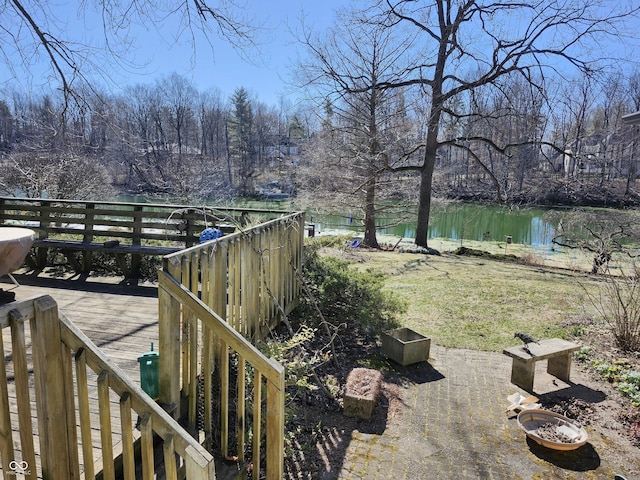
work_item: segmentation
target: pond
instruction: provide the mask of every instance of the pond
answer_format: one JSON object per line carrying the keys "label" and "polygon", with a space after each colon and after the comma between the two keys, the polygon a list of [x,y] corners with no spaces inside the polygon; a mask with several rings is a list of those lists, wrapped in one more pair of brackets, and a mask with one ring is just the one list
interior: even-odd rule
{"label": "pond", "polygon": [[[433,205],[429,225],[428,239],[439,239],[496,242],[504,242],[510,235],[513,243],[530,246],[541,253],[549,253],[553,248],[552,240],[556,234],[559,218],[570,215],[576,209],[557,207],[516,207],[462,203],[450,203]],[[377,217],[378,235],[388,235],[407,240],[415,238],[417,208],[400,210],[396,209],[395,213]],[[362,222],[348,211],[343,214],[324,214],[308,210],[306,220],[315,224],[317,234],[344,231],[363,233]],[[228,207],[241,207],[283,210],[293,210],[300,209],[289,200],[271,201],[239,200],[224,203]],[[599,209],[590,209],[603,218],[610,215],[614,210]],[[120,197],[119,200],[145,202],[145,197]],[[588,238],[589,234],[585,232],[571,232],[575,237]],[[154,199],[153,203],[176,203],[175,201]],[[562,212],[564,215],[549,215],[553,212]]]}
{"label": "pond", "polygon": [[[434,207],[430,216],[428,239],[441,238],[456,240],[504,241],[511,235],[513,243],[519,243],[543,249],[550,247],[557,227],[544,217],[550,209],[538,208],[515,208],[470,204],[452,204]],[[319,231],[346,229],[352,231],[362,231],[362,227],[352,217],[333,215],[320,215],[314,214],[312,218]],[[381,226],[377,233],[384,235],[390,235],[405,238],[415,238],[416,228],[415,221],[401,223],[391,227],[382,227],[391,223],[390,219],[380,218],[377,224]]]}

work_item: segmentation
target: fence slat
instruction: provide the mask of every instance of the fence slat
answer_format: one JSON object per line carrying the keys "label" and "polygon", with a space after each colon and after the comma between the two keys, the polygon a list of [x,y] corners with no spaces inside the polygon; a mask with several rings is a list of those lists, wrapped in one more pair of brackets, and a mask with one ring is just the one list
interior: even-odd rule
{"label": "fence slat", "polygon": [[259,480],[261,468],[260,462],[261,456],[261,433],[262,411],[262,376],[259,370],[254,370],[254,389],[253,412],[253,441],[252,445],[253,459],[253,480]]}
{"label": "fence slat", "polygon": [[258,235],[251,236],[249,253],[250,257],[250,267],[252,284],[250,290],[251,299],[249,306],[253,319],[254,317],[255,327],[253,334],[254,336],[256,332],[260,332],[264,319],[261,314],[259,300],[262,287],[260,283],[261,278],[260,273],[260,255],[259,250],[260,236]]}
{"label": "fence slat", "polygon": [[237,252],[238,248],[238,240],[233,240],[229,246],[229,269],[228,273],[229,285],[229,304],[227,308],[229,317],[228,322],[232,325],[235,330],[240,332],[239,327],[239,314],[241,301],[238,270],[239,256]]}
{"label": "fence slat", "polygon": [[95,478],[90,415],[88,387],[86,368],[86,353],[84,348],[80,348],[75,355],[77,392],[79,416],[85,478]]}
{"label": "fence slat", "polygon": [[245,438],[245,420],[246,416],[245,411],[245,365],[245,361],[241,355],[238,355],[237,392],[237,431],[236,433],[238,441],[238,450],[237,455],[240,460],[244,460]]}
{"label": "fence slat", "polygon": [[73,378],[73,357],[71,349],[61,341],[62,358],[64,378],[65,403],[66,409],[67,430],[68,434],[67,439],[67,450],[69,453],[69,480],[80,480],[80,467],[78,451],[78,437],[76,424],[74,387]]}
{"label": "fence slat", "polygon": [[103,477],[104,480],[115,480],[115,475],[112,431],[110,410],[109,387],[109,371],[103,370],[98,376],[98,398],[101,445],[102,449]]}
{"label": "fence slat", "polygon": [[140,426],[141,434],[141,452],[142,460],[143,480],[153,480],[155,475],[154,466],[154,444],[151,417],[149,414],[144,414],[141,418]]}
{"label": "fence slat", "polygon": [[122,441],[122,454],[123,472],[124,480],[135,480],[135,461],[133,435],[132,408],[130,393],[126,392],[120,397],[120,410]]}
{"label": "fence slat", "polygon": [[189,335],[188,350],[188,358],[189,386],[188,392],[189,398],[189,412],[188,416],[189,425],[195,425],[197,410],[198,356],[198,326],[197,318],[189,311],[188,328]]}
{"label": "fence slat", "polygon": [[0,327],[0,357],[3,361],[0,361],[0,457],[2,461],[3,472],[10,471],[9,463],[14,460],[14,454],[12,432],[9,403],[8,394],[7,375],[4,358],[5,358],[2,329]]}
{"label": "fence slat", "polygon": [[[190,354],[189,350],[190,346],[189,341],[190,323],[193,315],[188,309],[182,308],[181,329],[182,333],[180,337],[181,345],[181,362],[182,376],[181,391],[187,396],[189,392],[189,384],[190,378],[189,367],[190,363],[189,362]],[[181,278],[186,287],[190,288],[189,284],[190,280],[189,268],[191,264],[191,260],[190,256],[186,256],[182,259],[181,266]]]}
{"label": "fence slat", "polygon": [[164,440],[163,445],[164,464],[165,470],[165,480],[177,480],[177,473],[175,453],[173,438],[173,436],[169,436]]}
{"label": "fence slat", "polygon": [[220,449],[223,456],[224,457],[228,456],[229,420],[228,412],[229,406],[229,350],[226,342],[222,341],[220,361],[219,367],[220,373],[220,430],[221,442]]}
{"label": "fence slat", "polygon": [[[29,390],[29,383],[26,344],[24,324],[24,317],[14,310],[10,313],[11,321],[12,352],[14,367],[14,374],[16,394],[16,399],[18,410],[18,419],[22,460],[26,461],[32,474],[32,478],[37,478],[35,452],[33,438],[33,428],[32,421],[31,402]],[[3,354],[0,358],[4,358]]]}
{"label": "fence slat", "polygon": [[[213,343],[214,338],[211,329],[206,325],[202,325],[203,333],[202,364],[201,368],[203,384],[204,412],[202,412],[204,425],[205,443],[207,449],[211,450],[213,445],[212,416],[212,375],[214,366],[213,361],[213,352],[214,348]],[[204,256],[202,264],[203,290],[202,295],[208,304],[213,304],[216,289],[214,283],[214,276],[211,272],[215,267],[216,252],[214,243],[214,247],[208,250],[208,255]]]}

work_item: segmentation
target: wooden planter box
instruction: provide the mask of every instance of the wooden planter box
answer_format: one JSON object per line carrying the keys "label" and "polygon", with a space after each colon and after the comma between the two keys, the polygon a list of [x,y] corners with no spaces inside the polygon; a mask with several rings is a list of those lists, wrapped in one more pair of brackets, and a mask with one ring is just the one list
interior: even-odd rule
{"label": "wooden planter box", "polygon": [[431,339],[420,334],[408,328],[399,328],[383,333],[382,338],[382,348],[383,352],[387,357],[404,366],[429,360]]}

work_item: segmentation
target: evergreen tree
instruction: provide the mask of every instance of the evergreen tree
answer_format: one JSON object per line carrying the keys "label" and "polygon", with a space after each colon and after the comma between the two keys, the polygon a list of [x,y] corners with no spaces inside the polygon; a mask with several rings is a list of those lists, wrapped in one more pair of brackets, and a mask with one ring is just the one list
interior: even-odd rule
{"label": "evergreen tree", "polygon": [[253,142],[253,114],[248,92],[245,88],[240,87],[235,90],[231,100],[233,108],[228,122],[229,142],[229,150],[232,163],[236,177],[236,185],[237,193],[241,196],[251,196],[255,191],[255,150]]}

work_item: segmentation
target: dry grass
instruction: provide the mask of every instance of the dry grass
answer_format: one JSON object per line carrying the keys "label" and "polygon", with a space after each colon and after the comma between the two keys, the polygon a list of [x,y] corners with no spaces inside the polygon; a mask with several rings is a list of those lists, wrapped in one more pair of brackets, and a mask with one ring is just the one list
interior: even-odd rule
{"label": "dry grass", "polygon": [[526,332],[538,338],[571,337],[575,331],[574,326],[594,317],[594,312],[583,287],[591,289],[597,285],[597,279],[582,272],[527,264],[509,263],[476,257],[472,258],[446,253],[439,257],[391,252],[373,252],[361,250],[348,253],[356,268],[373,268],[386,274],[386,287],[407,300],[409,304],[409,311],[402,321],[404,325],[432,338],[435,343],[446,346],[492,351],[497,351],[514,344],[513,334],[517,331]]}

